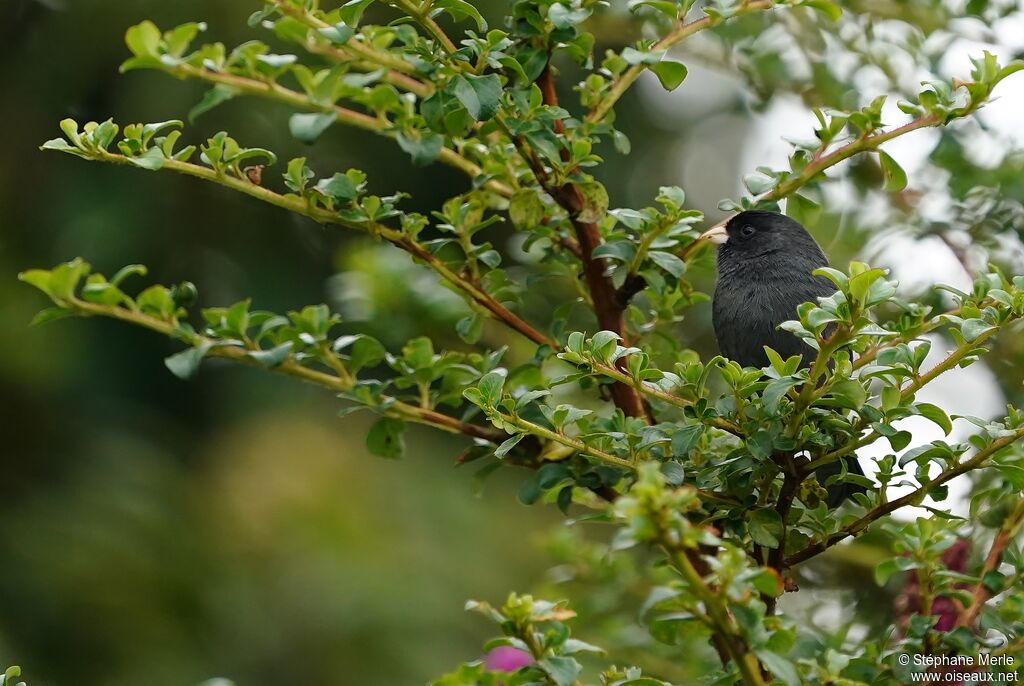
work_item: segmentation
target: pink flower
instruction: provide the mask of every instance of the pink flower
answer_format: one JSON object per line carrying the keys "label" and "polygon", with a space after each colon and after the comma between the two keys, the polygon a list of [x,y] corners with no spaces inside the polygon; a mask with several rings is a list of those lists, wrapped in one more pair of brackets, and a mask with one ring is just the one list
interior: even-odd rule
{"label": "pink flower", "polygon": [[509,646],[500,646],[493,649],[486,655],[484,663],[487,671],[504,672],[514,672],[523,667],[530,665],[534,663],[534,659],[528,652]]}

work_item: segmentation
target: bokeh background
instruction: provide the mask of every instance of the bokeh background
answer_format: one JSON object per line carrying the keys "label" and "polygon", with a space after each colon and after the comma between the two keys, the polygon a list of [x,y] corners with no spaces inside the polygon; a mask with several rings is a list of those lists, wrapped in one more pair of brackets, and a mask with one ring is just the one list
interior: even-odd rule
{"label": "bokeh background", "polygon": [[[202,96],[204,86],[142,71],[119,76],[124,28],[148,17],[164,27],[196,19],[209,22],[208,38],[232,45],[267,34],[244,22],[256,4],[247,0],[3,0],[0,27],[0,397],[0,662],[21,664],[32,684],[179,686],[221,675],[242,684],[416,684],[476,655],[491,628],[461,608],[468,597],[500,602],[507,590],[551,589],[567,570],[557,567],[567,534],[552,507],[521,507],[513,496],[522,474],[499,472],[483,483],[471,469],[452,466],[461,443],[414,429],[407,459],[398,463],[371,457],[362,445],[369,416],[336,417],[339,402],[324,391],[258,372],[209,364],[189,383],[173,378],[161,364],[175,344],[109,321],[64,321],[29,329],[43,297],[15,280],[17,272],[82,256],[106,274],[127,263],[145,263],[157,282],[196,281],[204,305],[225,304],[251,295],[257,307],[280,311],[325,301],[343,313],[351,330],[373,333],[393,349],[420,332],[458,347],[450,328],[463,312],[460,302],[413,268],[403,256],[194,180],[97,165],[36,150],[64,118],[149,122],[181,117]],[[860,95],[913,89],[916,75],[898,66],[803,70],[785,63],[754,71],[696,46],[685,87],[669,95],[647,78],[619,105],[619,125],[634,143],[630,158],[614,155],[601,173],[616,206],[646,205],[664,183],[684,186],[692,204],[717,219],[719,198],[739,195],[741,177],[759,164],[784,163],[788,136],[807,138],[812,120],[805,104],[856,104]],[[464,188],[464,179],[444,167],[415,168],[398,148],[364,133],[335,127],[312,149],[289,138],[285,107],[238,98],[199,119],[186,137],[196,142],[224,128],[245,144],[271,148],[284,158],[304,154],[321,174],[355,165],[369,172],[373,191],[407,190],[423,212]],[[871,215],[857,184],[871,185],[872,168],[855,168],[814,231],[838,264],[867,253],[911,284],[965,283],[969,264],[926,226],[902,226],[885,207]],[[999,88],[1002,99],[952,135],[924,132],[897,143],[891,153],[911,170],[934,167],[938,150],[968,190],[971,176],[1001,184],[1007,199],[1024,200],[1024,169],[1019,152],[1024,87],[1018,79]],[[996,414],[1006,396],[1020,392],[1021,343],[1005,341],[991,362],[949,380],[930,399],[970,414]],[[983,46],[1010,57],[1024,45],[1024,21],[1012,10],[991,27],[977,19],[929,65],[937,72],[967,73],[967,54]],[[849,593],[811,598],[816,611],[855,603],[870,587],[870,560],[841,560]],[[921,188],[935,195],[919,212],[957,236],[949,179],[925,175]],[[637,26],[613,14],[595,24],[600,51],[641,35]],[[706,305],[689,312],[685,334],[700,352],[714,352]],[[592,573],[588,607],[600,613],[600,573]],[[499,232],[494,239],[515,255],[514,240]],[[712,272],[708,260],[699,279],[710,287]],[[1001,258],[1012,268],[1020,256],[1011,250]],[[495,18],[502,3],[488,2],[485,13]],[[835,558],[815,573],[835,573]],[[680,666],[656,665],[666,675]]]}

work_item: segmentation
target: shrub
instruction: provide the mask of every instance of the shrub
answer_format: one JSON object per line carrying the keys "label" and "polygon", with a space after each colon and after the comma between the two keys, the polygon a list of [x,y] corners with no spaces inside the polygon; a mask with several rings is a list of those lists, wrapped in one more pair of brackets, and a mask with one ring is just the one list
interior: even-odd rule
{"label": "shrub", "polygon": [[[622,557],[628,549],[653,550],[657,563],[632,569],[648,599],[619,613],[625,623],[636,613],[666,650],[648,642],[644,650],[685,662],[704,644],[719,663],[714,684],[899,684],[927,666],[901,663],[901,656],[1018,655],[1024,623],[1023,560],[1016,538],[1024,521],[1023,414],[1011,405],[1003,418],[956,417],[916,395],[940,375],[983,359],[997,336],[1024,316],[1024,278],[999,269],[998,243],[1019,221],[1013,203],[999,194],[999,180],[964,188],[957,176],[942,190],[957,202],[950,225],[936,228],[904,213],[921,234],[967,229],[992,262],[965,292],[944,285],[909,300],[883,270],[854,261],[847,270],[825,269],[836,294],[801,306],[784,327],[819,352],[810,367],[772,353],[765,369],[744,368],[721,357],[703,361],[691,346],[700,325],[682,317],[706,297],[690,279],[690,267],[708,263],[699,236],[704,219],[678,187],[662,187],[651,207],[611,209],[608,192],[593,174],[605,155],[629,153],[629,139],[615,128],[615,105],[647,70],[671,91],[688,77],[672,49],[699,34],[763,96],[789,88],[816,101],[814,138],[794,142],[787,169],[761,167],[742,180],[750,194],[720,209],[779,208],[810,225],[828,213],[836,166],[850,159],[875,172],[852,180],[859,193],[905,207],[908,176],[882,146],[898,137],[972,117],[1001,81],[1024,65],[1001,66],[986,52],[961,79],[929,81],[899,102],[903,123],[886,126],[885,98],[851,98],[851,78],[820,64],[809,77],[785,66],[786,45],[750,40],[763,30],[781,33],[799,50],[841,49],[856,67],[880,67],[899,91],[899,59],[927,69],[930,57],[920,35],[951,31],[956,17],[939,7],[842,7],[830,0],[718,0],[696,7],[692,0],[643,0],[628,8],[655,36],[598,56],[588,22],[620,10],[591,0],[515,0],[501,28],[492,28],[467,0],[390,1],[364,22],[373,0],[353,0],[336,9],[321,9],[317,0],[274,0],[249,19],[303,54],[276,54],[263,42],[196,44],[206,25],[195,22],[164,31],[148,21],[128,29],[126,69],[152,69],[212,86],[190,118],[238,96],[277,101],[294,108],[289,130],[300,142],[313,143],[333,125],[351,126],[394,140],[414,165],[445,164],[465,173],[465,189],[428,216],[403,209],[404,192],[375,196],[359,169],[320,175],[301,156],[282,164],[283,180],[269,173],[278,156],[220,133],[199,145],[185,144],[180,120],[143,125],[61,122],[64,135],[42,146],[90,160],[191,176],[332,227],[359,232],[401,250],[465,300],[460,350],[438,350],[428,337],[414,338],[397,352],[351,329],[323,304],[281,314],[255,309],[249,300],[193,312],[198,290],[190,283],[130,288],[147,270],[136,264],[105,277],[80,259],[20,276],[54,301],[37,322],[73,315],[110,317],[180,340],[183,350],[165,360],[171,373],[187,379],[207,357],[226,359],[316,384],[379,416],[366,438],[373,454],[401,458],[408,424],[422,424],[467,438],[459,462],[528,470],[517,497],[614,526],[609,544],[571,542],[567,556]],[[662,684],[639,666],[615,667],[619,644],[606,645],[611,658],[577,659],[603,650],[570,636],[568,605],[513,594],[500,608],[476,600],[468,605],[494,621],[501,636],[484,647],[520,650],[513,672],[491,671],[496,663],[468,662],[437,684]],[[857,636],[802,626],[781,610],[796,587],[794,569],[871,530],[889,547],[875,574],[879,585],[912,572],[911,601],[889,629]],[[819,484],[815,471],[872,444],[889,444],[870,479],[842,471]],[[955,419],[975,427],[969,438],[916,445],[899,421],[924,416],[950,436]],[[969,519],[942,510],[951,480],[973,474]],[[529,286],[554,281],[570,296],[545,312],[525,306]],[[844,481],[868,487],[840,510],[827,508],[823,488]],[[534,259],[518,262],[497,239],[496,223],[521,235]],[[968,537],[984,547],[966,566],[954,569],[944,552]],[[482,333],[503,328],[517,339],[515,351],[484,346]],[[560,104],[556,80],[561,73],[580,73],[572,104]],[[912,504],[926,506],[933,515],[906,522],[891,516]],[[897,39],[878,38],[873,28],[886,21],[910,28]],[[625,577],[613,568],[603,584],[628,599]],[[989,17],[1000,8],[972,1],[967,11]],[[946,348],[935,365],[925,361],[936,340]],[[971,174],[968,160],[932,159]],[[580,635],[602,634],[582,624]]]}

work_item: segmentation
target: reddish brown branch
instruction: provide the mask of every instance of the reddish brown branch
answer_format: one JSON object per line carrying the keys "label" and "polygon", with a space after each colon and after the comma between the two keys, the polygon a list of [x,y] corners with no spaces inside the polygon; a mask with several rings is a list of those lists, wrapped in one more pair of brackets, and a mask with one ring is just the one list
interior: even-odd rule
{"label": "reddish brown branch", "polygon": [[[576,234],[585,278],[591,295],[594,311],[601,329],[615,332],[627,342],[623,307],[613,282],[605,273],[606,268],[603,260],[594,257],[593,253],[603,242],[597,223],[582,221],[578,218],[585,206],[585,199],[579,185],[568,183],[554,188],[550,183],[548,175],[540,161],[527,151],[526,158],[539,182],[569,215]],[[639,392],[627,385],[616,381],[611,387],[613,403],[628,416],[644,418],[651,422],[651,414]],[[552,107],[558,106],[558,100],[551,68],[548,64],[537,79],[545,104]],[[554,128],[557,134],[564,134],[564,124],[560,121],[555,121]],[[525,147],[520,141],[521,149]]]}
{"label": "reddish brown branch", "polygon": [[957,622],[958,626],[970,627],[974,623],[981,610],[992,595],[985,583],[985,577],[991,572],[997,570],[1001,563],[1006,549],[1014,539],[1024,524],[1024,500],[1022,500],[1006,519],[997,533],[981,570],[979,580],[972,593],[972,605],[962,613]]}

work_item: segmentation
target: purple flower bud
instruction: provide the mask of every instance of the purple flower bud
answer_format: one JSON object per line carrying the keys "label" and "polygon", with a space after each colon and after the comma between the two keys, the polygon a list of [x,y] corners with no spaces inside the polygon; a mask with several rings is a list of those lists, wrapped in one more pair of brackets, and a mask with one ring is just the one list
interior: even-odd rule
{"label": "purple flower bud", "polygon": [[534,659],[528,652],[509,646],[500,646],[493,649],[486,655],[484,664],[487,671],[504,672],[514,672],[523,667],[530,665],[534,663]]}

